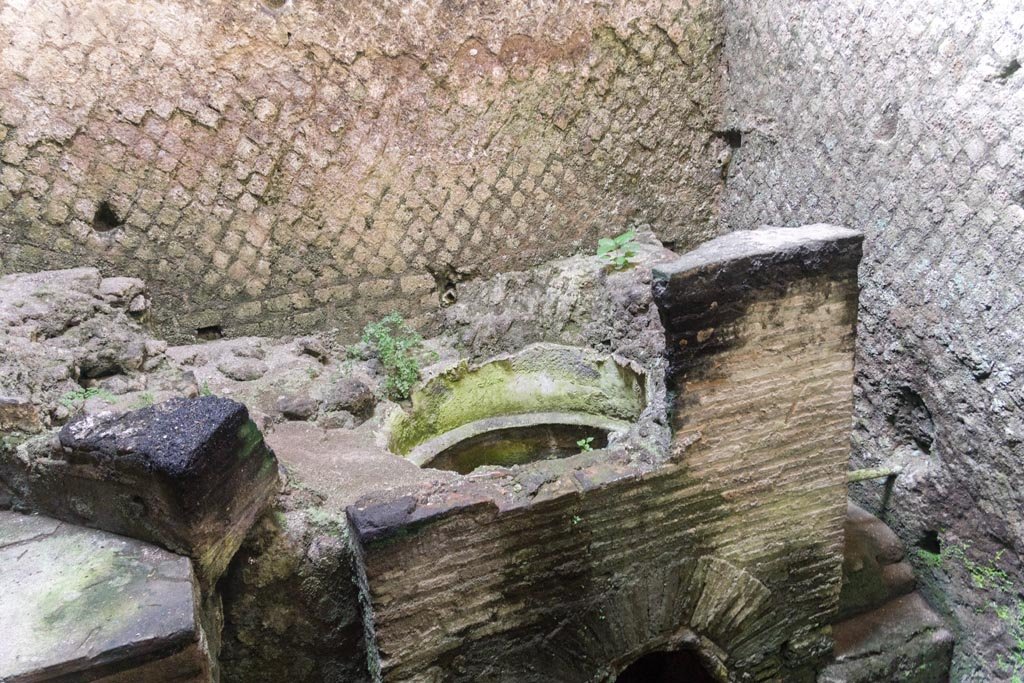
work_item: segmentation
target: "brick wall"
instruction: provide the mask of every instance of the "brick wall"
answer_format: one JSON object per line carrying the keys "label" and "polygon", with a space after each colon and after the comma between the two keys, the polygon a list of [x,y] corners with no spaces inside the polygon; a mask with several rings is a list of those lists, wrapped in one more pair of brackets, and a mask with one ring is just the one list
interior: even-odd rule
{"label": "brick wall", "polygon": [[145,277],[155,294],[154,321],[159,331],[176,339],[217,324],[227,333],[277,333],[334,325],[349,333],[392,307],[414,316],[437,307],[438,281],[532,264],[558,254],[593,248],[596,239],[638,221],[652,223],[665,239],[689,245],[715,234],[722,143],[712,132],[718,109],[721,24],[717,3],[662,0],[605,3],[399,2],[288,0],[78,3],[70,0],[0,5],[0,210],[0,273],[94,264],[106,273]]}
{"label": "brick wall", "polygon": [[737,256],[732,247],[745,248],[747,238],[731,235],[655,271],[656,290],[671,349],[685,348],[688,355],[675,361],[668,381],[681,398],[673,409],[674,450],[668,457],[611,450],[534,463],[521,470],[483,471],[454,483],[374,494],[347,509],[360,544],[373,657],[386,680],[517,681],[610,681],[638,655],[686,645],[701,652],[714,668],[729,672],[730,680],[806,680],[831,652],[830,624],[838,606],[849,450],[853,344],[860,238],[855,232],[815,225],[791,243]]}

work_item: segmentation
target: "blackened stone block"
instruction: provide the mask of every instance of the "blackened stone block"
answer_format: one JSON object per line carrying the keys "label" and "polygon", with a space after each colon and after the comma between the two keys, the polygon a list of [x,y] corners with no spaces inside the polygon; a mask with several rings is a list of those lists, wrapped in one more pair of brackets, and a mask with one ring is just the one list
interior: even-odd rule
{"label": "blackened stone block", "polygon": [[59,432],[59,448],[22,448],[14,458],[8,455],[0,465],[0,477],[15,493],[15,505],[69,521],[156,543],[168,549],[192,557],[203,585],[210,585],[222,573],[255,520],[268,504],[278,488],[277,460],[242,404],[216,396],[191,399],[177,399],[126,414],[87,416],[68,424]]}

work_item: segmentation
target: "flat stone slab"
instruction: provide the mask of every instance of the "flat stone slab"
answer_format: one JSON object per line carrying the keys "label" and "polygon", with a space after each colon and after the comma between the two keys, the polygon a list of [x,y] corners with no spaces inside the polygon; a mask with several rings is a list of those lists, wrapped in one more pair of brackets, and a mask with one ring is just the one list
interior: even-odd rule
{"label": "flat stone slab", "polygon": [[138,541],[61,522],[51,518],[0,511],[0,622],[4,626],[0,643],[0,679],[6,683],[26,683],[40,681],[144,681],[148,683],[210,681],[210,662],[197,611],[197,590],[189,559]]}
{"label": "flat stone slab", "polygon": [[666,264],[659,264],[655,269],[656,277],[666,278],[700,269],[710,268],[740,260],[767,258],[776,260],[800,254],[806,256],[838,244],[845,248],[850,245],[860,246],[862,234],[852,229],[826,224],[814,224],[797,227],[783,227],[763,226],[756,230],[741,230],[732,232],[704,243],[695,249]]}
{"label": "flat stone slab", "polygon": [[314,424],[302,422],[286,422],[275,426],[266,436],[268,445],[272,448],[291,478],[296,479],[325,497],[325,505],[340,511],[366,494],[389,488],[451,480],[458,475],[429,469],[422,469],[409,460],[388,451],[376,443],[373,430],[326,430]]}
{"label": "flat stone slab", "polygon": [[250,527],[278,491],[277,461],[242,404],[218,396],[192,399],[175,399],[130,413],[89,415],[65,425],[59,433],[59,445],[0,459],[0,481],[13,491],[16,509],[38,512],[71,522],[147,541],[192,558],[203,586],[212,584],[224,570]]}
{"label": "flat stone slab", "polygon": [[900,681],[906,683],[943,683],[948,680],[954,640],[944,621],[926,602],[917,591],[890,601],[877,609],[839,623],[833,627],[836,661],[825,669],[818,678],[819,683],[876,683],[880,681]]}

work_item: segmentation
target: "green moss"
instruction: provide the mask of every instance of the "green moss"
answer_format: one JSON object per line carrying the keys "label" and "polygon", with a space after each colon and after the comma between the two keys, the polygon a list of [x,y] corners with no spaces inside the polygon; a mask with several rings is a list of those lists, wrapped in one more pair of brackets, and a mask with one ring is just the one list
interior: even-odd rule
{"label": "green moss", "polygon": [[924,564],[935,569],[942,567],[942,557],[940,553],[934,553],[918,547],[917,554]]}
{"label": "green moss", "polygon": [[0,454],[9,453],[14,453],[18,447],[32,439],[34,435],[20,432],[13,432],[0,435]]}
{"label": "green moss", "polygon": [[342,536],[347,536],[347,529],[345,515],[343,511],[336,511],[321,507],[315,507],[307,510],[307,515],[310,522],[319,529],[333,535]]}
{"label": "green moss", "polygon": [[65,393],[59,400],[63,406],[70,409],[94,397],[107,403],[114,403],[117,399],[112,393],[105,389],[97,388],[82,388]]}
{"label": "green moss", "polygon": [[249,420],[239,428],[237,434],[240,444],[238,458],[243,459],[248,458],[257,447],[262,443],[263,439],[262,435],[258,428],[252,420]]}
{"label": "green moss", "polygon": [[563,347],[530,348],[517,357],[493,361],[475,369],[464,362],[431,380],[412,394],[412,412],[397,415],[392,421],[390,446],[396,453],[405,454],[420,443],[468,423],[489,417],[544,412],[577,412],[631,421],[638,418],[645,404],[643,380],[634,373],[610,359],[587,357],[580,350]]}
{"label": "green moss", "polygon": [[112,549],[104,548],[99,549],[77,537],[59,540],[62,546],[58,554],[64,567],[34,602],[38,617],[36,633],[52,636],[51,646],[60,647],[60,640],[68,634],[78,632],[84,624],[104,624],[106,629],[112,629],[132,616],[138,606],[124,599],[125,587],[132,582],[145,580],[138,565],[123,558]]}

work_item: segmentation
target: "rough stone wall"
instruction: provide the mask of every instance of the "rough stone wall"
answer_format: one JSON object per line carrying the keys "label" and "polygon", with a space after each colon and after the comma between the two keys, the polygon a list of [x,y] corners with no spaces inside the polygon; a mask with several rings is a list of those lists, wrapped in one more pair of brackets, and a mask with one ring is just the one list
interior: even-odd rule
{"label": "rough stone wall", "polygon": [[[1012,646],[1024,633],[1024,615],[1017,594],[1024,583],[1019,560],[1024,548],[1024,477],[1021,473],[1024,390],[1024,321],[1020,270],[1024,256],[1024,70],[1024,11],[1018,3],[996,1],[960,3],[932,0],[807,3],[730,0],[725,4],[728,78],[725,126],[741,131],[741,145],[734,152],[721,209],[728,228],[827,221],[860,229],[866,232],[858,345],[858,390],[854,459],[858,465],[899,464],[906,468],[889,496],[886,517],[909,545],[943,553],[928,567],[912,552],[932,599],[945,600],[960,626],[953,680],[986,681],[1024,672],[1024,654]],[[875,512],[881,509],[880,487],[862,486],[852,492]],[[1005,572],[1003,581],[986,580],[979,567]]]}
{"label": "rough stone wall", "polygon": [[327,325],[350,331],[392,307],[414,316],[435,307],[447,281],[526,265],[594,245],[596,238],[638,221],[654,224],[664,239],[689,245],[714,234],[724,142],[712,133],[719,112],[721,28],[718,2],[673,0],[598,3],[448,2],[285,0],[79,3],[73,0],[3,1],[0,10],[0,273],[87,264],[145,278],[155,295],[154,322],[165,335],[180,339],[203,327],[219,326],[228,334],[290,331]]}
{"label": "rough stone wall", "polygon": [[221,679],[227,683],[274,683],[283,682],[365,683],[369,679],[351,548],[344,534],[344,518],[315,505],[308,494],[292,489],[278,499],[278,504],[253,527],[221,584],[225,617],[222,648],[220,655]]}

